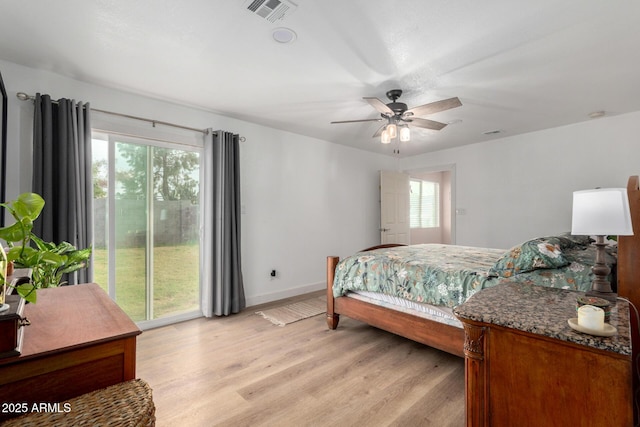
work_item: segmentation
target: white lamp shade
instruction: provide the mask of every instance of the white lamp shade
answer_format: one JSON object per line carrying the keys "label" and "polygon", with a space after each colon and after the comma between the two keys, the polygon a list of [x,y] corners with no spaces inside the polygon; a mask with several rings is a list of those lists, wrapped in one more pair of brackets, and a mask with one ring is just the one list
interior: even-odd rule
{"label": "white lamp shade", "polygon": [[633,235],[633,231],[627,193],[625,188],[605,188],[600,189],[577,191],[573,193],[572,234],[577,235],[593,235],[597,236],[616,235]]}

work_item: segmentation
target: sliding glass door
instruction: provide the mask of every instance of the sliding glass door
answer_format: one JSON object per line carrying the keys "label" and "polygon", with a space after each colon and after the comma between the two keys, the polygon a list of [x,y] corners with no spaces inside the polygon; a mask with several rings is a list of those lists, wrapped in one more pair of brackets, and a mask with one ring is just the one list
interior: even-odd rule
{"label": "sliding glass door", "polygon": [[158,141],[94,132],[93,144],[94,168],[94,259],[94,281],[100,284],[134,321],[152,324],[164,323],[171,318],[178,320],[200,314],[200,176],[201,153],[199,148]]}

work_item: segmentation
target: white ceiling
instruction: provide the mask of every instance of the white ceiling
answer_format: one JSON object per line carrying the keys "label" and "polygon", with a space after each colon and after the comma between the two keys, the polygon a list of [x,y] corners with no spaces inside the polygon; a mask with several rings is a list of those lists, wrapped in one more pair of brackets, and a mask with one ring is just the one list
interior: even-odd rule
{"label": "white ceiling", "polygon": [[[636,0],[546,0],[525,1],[503,0],[345,0],[341,1],[295,0],[297,9],[275,24],[246,11],[246,0],[138,0],[50,1],[4,1],[0,6],[0,59],[47,70],[90,83],[122,89],[204,109],[229,116],[341,144],[389,154],[399,147],[401,157],[588,120],[591,112],[603,110],[610,116],[640,110],[640,2]],[[386,102],[385,92],[396,87],[405,90],[401,101],[412,107],[457,95],[464,106],[427,117],[450,124],[441,131],[413,130],[411,142],[385,146],[372,137],[380,123],[334,124],[330,121],[373,118],[380,116],[362,97],[377,97]],[[276,27],[289,27],[298,35],[292,44],[277,44],[270,35]],[[498,129],[500,134],[483,135]]]}

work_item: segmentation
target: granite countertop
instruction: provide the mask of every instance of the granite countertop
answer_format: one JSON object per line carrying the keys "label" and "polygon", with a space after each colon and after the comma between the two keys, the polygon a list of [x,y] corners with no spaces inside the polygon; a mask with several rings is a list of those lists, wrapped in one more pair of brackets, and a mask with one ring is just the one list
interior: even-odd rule
{"label": "granite countertop", "polygon": [[453,312],[458,318],[502,326],[565,341],[631,356],[631,346],[628,302],[620,300],[612,307],[609,323],[617,329],[617,334],[610,337],[595,336],[573,330],[568,323],[568,318],[577,318],[576,305],[576,298],[585,294],[581,292],[524,284],[507,283],[484,289],[471,297],[465,303],[454,308]]}

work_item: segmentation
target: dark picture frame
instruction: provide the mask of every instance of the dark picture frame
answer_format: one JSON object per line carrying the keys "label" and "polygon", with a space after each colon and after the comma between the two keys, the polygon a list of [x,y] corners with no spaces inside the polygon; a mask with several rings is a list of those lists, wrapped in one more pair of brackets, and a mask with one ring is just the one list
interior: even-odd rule
{"label": "dark picture frame", "polygon": [[[8,99],[7,94],[1,73],[0,74],[0,91],[2,96],[2,100],[0,114],[1,142],[0,153],[0,202],[4,203],[6,200],[6,168],[7,146],[7,117]],[[0,209],[0,226],[5,226],[5,214],[4,209]]]}

